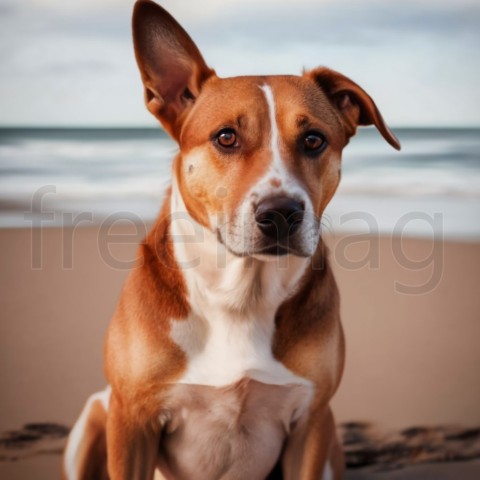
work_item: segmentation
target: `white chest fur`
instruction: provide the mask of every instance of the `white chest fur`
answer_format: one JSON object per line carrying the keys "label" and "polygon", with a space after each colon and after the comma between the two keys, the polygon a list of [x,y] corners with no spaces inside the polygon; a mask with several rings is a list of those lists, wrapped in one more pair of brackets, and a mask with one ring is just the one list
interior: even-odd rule
{"label": "white chest fur", "polygon": [[264,383],[275,385],[298,384],[308,385],[310,382],[292,373],[273,357],[271,348],[273,332],[273,319],[235,318],[221,309],[213,310],[209,314],[208,320],[192,314],[188,320],[174,322],[172,330],[172,336],[175,342],[188,354],[188,369],[178,383],[205,385],[219,387],[231,384],[245,377]]}

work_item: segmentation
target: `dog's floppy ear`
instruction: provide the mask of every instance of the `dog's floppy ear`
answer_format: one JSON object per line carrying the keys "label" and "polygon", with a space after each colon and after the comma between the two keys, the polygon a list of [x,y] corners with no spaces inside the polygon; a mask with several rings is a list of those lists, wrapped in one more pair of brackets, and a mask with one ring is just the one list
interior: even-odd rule
{"label": "dog's floppy ear", "polygon": [[196,45],[185,31],[168,12],[150,0],[137,0],[134,7],[132,24],[135,54],[145,89],[145,101],[148,109],[163,125],[168,132],[177,140],[179,135],[183,119],[198,95],[205,80],[215,74],[206,64]]}
{"label": "dog's floppy ear", "polygon": [[305,75],[313,79],[326,94],[335,108],[339,111],[343,120],[348,138],[352,136],[355,132],[358,125],[375,125],[386,141],[399,151],[401,149],[400,142],[384,121],[379,111],[371,97],[360,87],[347,77],[337,72],[324,67],[320,67],[305,73]]}

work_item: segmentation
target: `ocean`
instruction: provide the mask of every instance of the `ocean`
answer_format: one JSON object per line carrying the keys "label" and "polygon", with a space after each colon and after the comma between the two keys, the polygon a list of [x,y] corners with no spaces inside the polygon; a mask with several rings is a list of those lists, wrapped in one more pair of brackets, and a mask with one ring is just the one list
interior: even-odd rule
{"label": "ocean", "polygon": [[[160,129],[100,129],[4,128],[0,131],[0,227],[61,226],[98,224],[105,221],[136,221],[151,222],[157,214],[169,178],[171,161],[177,150],[175,143]],[[480,240],[480,129],[420,129],[402,128],[394,129],[402,144],[402,152],[393,151],[374,128],[361,128],[344,151],[341,186],[324,215],[323,227],[332,232],[372,233],[470,240]]]}

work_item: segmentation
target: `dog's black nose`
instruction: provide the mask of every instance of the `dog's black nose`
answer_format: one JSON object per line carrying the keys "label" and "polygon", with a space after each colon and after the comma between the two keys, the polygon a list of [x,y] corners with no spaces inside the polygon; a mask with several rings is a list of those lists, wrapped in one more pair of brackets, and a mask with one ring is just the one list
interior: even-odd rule
{"label": "dog's black nose", "polygon": [[255,218],[258,226],[265,235],[271,238],[279,240],[283,239],[297,231],[304,217],[304,204],[294,199],[287,197],[270,197],[260,202],[257,206],[255,213]]}

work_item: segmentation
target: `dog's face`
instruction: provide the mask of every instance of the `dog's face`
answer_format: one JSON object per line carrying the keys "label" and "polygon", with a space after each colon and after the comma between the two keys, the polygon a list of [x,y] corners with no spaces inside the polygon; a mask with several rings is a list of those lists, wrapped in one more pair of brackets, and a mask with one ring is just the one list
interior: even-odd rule
{"label": "dog's face", "polygon": [[185,203],[190,206],[196,219],[218,232],[218,236],[228,249],[238,255],[280,254],[289,252],[302,256],[311,256],[315,250],[319,236],[320,216],[339,183],[341,150],[346,140],[341,122],[325,95],[310,77],[251,77],[220,79],[214,77],[206,82],[182,128],[180,136],[181,155],[177,175]]}
{"label": "dog's face", "polygon": [[341,152],[358,125],[375,124],[387,141],[399,149],[399,143],[384,122],[373,101],[360,87],[344,76],[325,68],[316,69],[299,76],[240,77],[220,79],[205,63],[193,41],[170,15],[154,3],[144,0],[136,3],[133,23],[136,54],[144,83],[147,107],[181,146],[175,165],[176,181],[185,204],[195,220],[218,234],[218,238],[233,254],[263,256],[291,253],[300,256],[311,256],[316,250],[320,232],[320,217],[337,188],[340,178]]}

